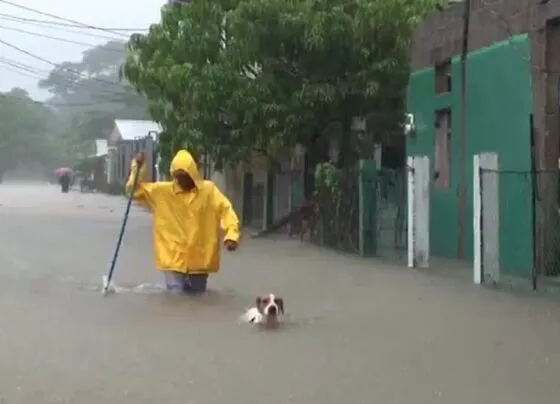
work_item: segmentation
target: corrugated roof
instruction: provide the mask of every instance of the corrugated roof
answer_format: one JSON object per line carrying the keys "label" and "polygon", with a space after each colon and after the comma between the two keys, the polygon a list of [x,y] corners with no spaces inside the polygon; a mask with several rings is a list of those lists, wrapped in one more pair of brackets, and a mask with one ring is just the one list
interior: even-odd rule
{"label": "corrugated roof", "polygon": [[154,135],[155,131],[158,135],[162,130],[161,126],[157,123],[153,121],[143,120],[134,120],[117,119],[115,122],[116,127],[123,141],[124,140],[133,140],[144,137],[150,134]]}

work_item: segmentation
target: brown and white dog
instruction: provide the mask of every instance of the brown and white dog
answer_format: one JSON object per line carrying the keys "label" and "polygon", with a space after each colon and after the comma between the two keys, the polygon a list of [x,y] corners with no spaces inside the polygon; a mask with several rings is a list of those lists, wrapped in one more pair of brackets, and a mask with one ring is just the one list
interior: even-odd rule
{"label": "brown and white dog", "polygon": [[243,321],[254,324],[266,326],[275,326],[279,324],[284,313],[284,303],[282,298],[274,295],[275,294],[266,294],[256,298],[256,306],[248,309],[242,317]]}

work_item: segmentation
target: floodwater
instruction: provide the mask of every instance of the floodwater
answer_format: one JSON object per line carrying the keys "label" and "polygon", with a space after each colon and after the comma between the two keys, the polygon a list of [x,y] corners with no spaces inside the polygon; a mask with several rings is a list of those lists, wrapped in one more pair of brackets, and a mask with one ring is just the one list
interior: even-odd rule
{"label": "floodwater", "polygon": [[[416,271],[326,251],[279,238],[268,240],[246,240],[239,252],[223,254],[223,272],[211,278],[209,294],[196,298],[171,298],[161,293],[161,277],[152,267],[149,213],[137,208],[132,212],[114,279],[123,292],[101,297],[101,278],[107,271],[126,203],[121,198],[74,192],[63,196],[56,186],[3,184],[0,193],[0,403],[88,403],[283,404],[321,404],[360,403],[533,404],[557,402],[560,395],[560,304],[551,300],[531,298],[475,287],[462,278],[430,274],[430,270]],[[269,332],[238,322],[238,317],[257,295],[268,291],[283,295],[289,315],[282,328]]]}

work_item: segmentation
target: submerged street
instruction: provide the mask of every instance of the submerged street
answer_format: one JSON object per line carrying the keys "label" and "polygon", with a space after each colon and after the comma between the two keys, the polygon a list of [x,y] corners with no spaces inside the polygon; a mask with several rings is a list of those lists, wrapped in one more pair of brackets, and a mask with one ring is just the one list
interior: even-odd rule
{"label": "submerged street", "polygon": [[[250,240],[247,236],[237,253],[223,253],[222,272],[210,278],[208,295],[196,298],[173,298],[162,295],[160,275],[153,269],[149,212],[133,208],[115,275],[116,283],[128,289],[122,293],[101,297],[101,276],[107,272],[126,204],[125,199],[97,194],[61,193],[57,186],[5,183],[0,188],[0,404],[102,403],[275,404],[390,404],[473,404],[542,404],[556,402],[560,394],[560,305],[557,301],[526,297],[477,287],[458,277],[435,275],[428,269],[418,271],[348,256],[281,238]],[[289,315],[280,330],[266,332],[238,322],[239,315],[263,292],[282,294]]]}

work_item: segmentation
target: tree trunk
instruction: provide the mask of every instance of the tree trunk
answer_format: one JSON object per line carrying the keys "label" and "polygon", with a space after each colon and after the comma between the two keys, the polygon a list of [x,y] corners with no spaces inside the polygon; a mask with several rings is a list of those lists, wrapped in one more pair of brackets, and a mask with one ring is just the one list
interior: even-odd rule
{"label": "tree trunk", "polygon": [[337,168],[342,168],[348,165],[352,160],[352,156],[350,155],[352,150],[352,136],[351,117],[347,114],[343,117],[342,126],[342,132],[339,137],[338,152],[337,165],[336,163]]}
{"label": "tree trunk", "polygon": [[306,156],[304,168],[304,196],[307,198],[311,197],[315,191],[315,169],[318,164],[328,161],[328,150],[326,150],[324,141],[321,137],[321,130],[316,129],[309,143],[305,145],[306,149]]}

